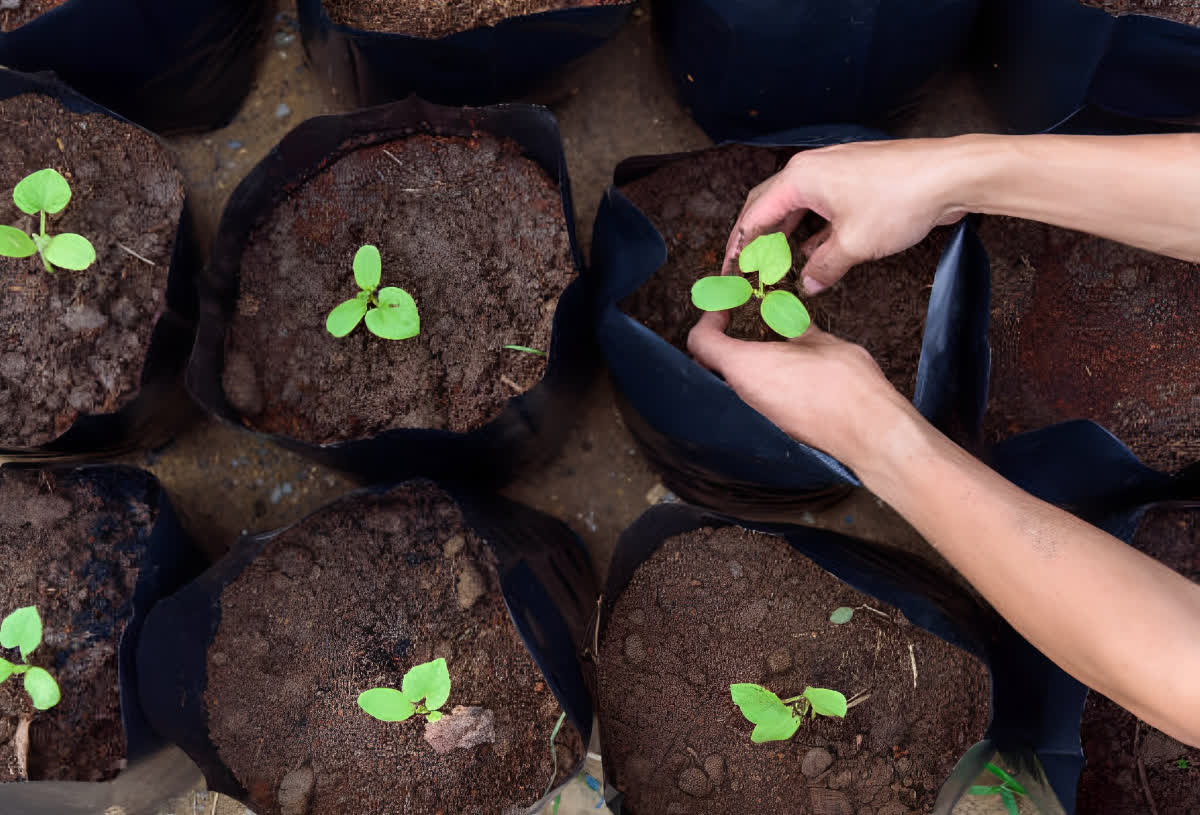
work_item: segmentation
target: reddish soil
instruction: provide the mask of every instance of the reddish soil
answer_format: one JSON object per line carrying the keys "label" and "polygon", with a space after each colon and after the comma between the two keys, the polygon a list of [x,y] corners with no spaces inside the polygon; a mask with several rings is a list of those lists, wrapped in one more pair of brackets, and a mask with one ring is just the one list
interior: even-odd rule
{"label": "reddish soil", "polygon": [[1013,218],[987,218],[979,231],[991,262],[993,279],[992,331],[993,369],[985,433],[993,440],[1070,419],[1089,418],[1108,428],[1150,466],[1170,472],[1200,458],[1200,348],[1194,340],[1200,319],[1200,267],[1080,233]]}
{"label": "reddish soil", "polygon": [[[685,353],[687,333],[702,313],[691,304],[690,289],[695,280],[705,275],[719,274],[728,236],[749,191],[783,166],[793,149],[733,146],[714,149],[671,163],[623,187],[621,191],[647,216],[667,241],[668,259],[648,282],[620,303],[622,309]],[[928,239],[904,253],[855,267],[840,283],[817,296],[806,295],[799,286],[798,271],[804,260],[797,247],[824,222],[809,216],[791,237],[796,270],[777,286],[797,292],[808,308],[817,326],[868,348],[892,384],[909,396],[914,389],[929,293],[936,267],[950,233],[948,228],[935,230]],[[733,311],[730,335],[743,339],[762,340],[780,339],[760,319],[755,300]]]}
{"label": "reddish soil", "polygon": [[[385,498],[356,498],[340,502],[273,540],[221,596],[221,623],[209,652],[207,700],[211,734],[221,756],[251,794],[258,815],[280,815],[287,797],[279,787],[292,788],[297,812],[385,815],[449,813],[491,815],[529,806],[541,797],[550,779],[549,737],[561,711],[512,625],[502,599],[490,550],[465,526],[457,507],[432,485],[414,484],[396,489]],[[374,720],[356,706],[357,694],[371,687],[400,687],[406,670],[435,657],[446,657],[453,684],[446,711],[457,705],[486,707],[495,714],[495,741],[438,755],[423,738],[423,720],[387,723]],[[579,734],[566,723],[558,739],[558,778],[565,778],[583,753]],[[306,795],[295,796],[296,778],[308,779]]]}
{"label": "reddish soil", "polygon": [[[292,193],[255,231],[241,261],[240,296],[227,341],[224,387],[229,399],[253,428],[322,444],[369,436],[391,428],[431,428],[465,432],[479,428],[498,415],[512,397],[535,386],[545,369],[545,357],[502,349],[506,343],[548,350],[556,301],[575,274],[558,186],[533,162],[520,156],[516,146],[481,134],[471,139],[420,136],[351,152]],[[324,327],[330,309],[357,293],[351,264],[359,246],[376,244],[382,256],[382,286],[399,286],[414,296],[420,313],[421,334],[401,342],[374,337],[361,323],[347,338],[333,338]]]}
{"label": "reddish soil", "polygon": [[631,0],[448,0],[324,0],[323,5],[333,22],[359,29],[430,38],[440,37],[474,28],[494,25],[509,18],[568,8],[624,4]]}
{"label": "reddish soil", "polygon": [[12,31],[31,21],[45,12],[64,4],[68,0],[16,0],[17,4],[16,8],[5,8],[0,11],[0,32]]}
{"label": "reddish soil", "polygon": [[[150,334],[163,307],[173,245],[184,199],[182,180],[169,154],[150,134],[102,115],[70,114],[48,97],[29,94],[0,101],[0,222],[31,232],[38,229],[34,218],[17,210],[10,191],[26,174],[49,166],[61,172],[71,185],[72,199],[63,213],[47,217],[47,233],[76,232],[88,238],[96,249],[97,261],[86,270],[47,273],[38,257],[18,259],[0,256],[0,326],[0,416],[0,446],[33,447],[55,439],[81,415],[114,412],[137,393]],[[122,249],[121,245],[154,263],[148,264]]]}
{"label": "reddish soil", "polygon": [[[929,811],[939,787],[963,752],[982,737],[988,720],[989,682],[985,667],[974,658],[908,623],[898,611],[857,593],[790,548],[783,539],[729,528],[697,530],[668,540],[638,571],[616,604],[601,642],[598,672],[602,733],[614,783],[626,793],[630,815],[814,812],[823,815],[899,815]],[[729,685],[738,682],[758,682],[786,699],[810,685],[870,696],[850,709],[846,718],[807,720],[790,742],[751,743],[751,726],[730,699]],[[833,608],[868,604],[889,618],[862,609],[844,626],[828,622]]]}
{"label": "reddish soil", "polygon": [[[1081,737],[1087,762],[1080,779],[1077,815],[1144,815],[1151,810],[1146,797],[1147,787],[1158,811],[1163,815],[1194,815],[1200,812],[1200,749],[1188,747],[1144,723],[1105,697],[1092,692],[1085,705]],[[1194,581],[1200,581],[1200,512],[1179,510],[1156,510],[1147,515],[1133,542],[1135,547]],[[1142,783],[1138,766],[1139,760],[1146,775],[1146,785]],[[1181,758],[1187,766],[1178,766]]]}
{"label": "reddish soil", "polygon": [[1113,15],[1132,14],[1140,14],[1163,18],[1195,26],[1200,24],[1200,0],[1079,0],[1083,5],[1101,8]]}
{"label": "reddish soil", "polygon": [[[31,656],[31,663],[47,669],[57,679],[63,699],[48,711],[35,711],[17,676],[0,685],[0,782],[22,780],[13,739],[21,716],[30,716],[27,780],[100,781],[110,779],[124,766],[126,751],[117,684],[117,646],[132,609],[130,604],[144,551],[154,520],[154,510],[139,498],[126,498],[130,490],[110,491],[101,477],[73,476],[3,471],[0,475],[0,596],[3,600],[0,617],[22,606],[36,605],[43,620],[43,643]],[[133,481],[135,495],[147,495],[149,477],[127,473],[121,477]],[[0,649],[0,656],[17,663],[21,655],[15,650]]]}

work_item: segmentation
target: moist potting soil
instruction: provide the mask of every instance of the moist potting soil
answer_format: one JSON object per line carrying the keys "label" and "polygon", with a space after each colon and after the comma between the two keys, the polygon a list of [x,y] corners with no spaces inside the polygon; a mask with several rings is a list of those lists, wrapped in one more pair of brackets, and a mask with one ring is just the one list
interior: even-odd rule
{"label": "moist potting soil", "polygon": [[[1200,812],[1200,749],[1184,745],[1139,720],[1132,714],[1100,694],[1091,692],[1084,707],[1081,737],[1086,762],[1080,779],[1077,815],[1143,815],[1151,810],[1146,797],[1148,790],[1159,813],[1185,815]],[[1132,545],[1193,581],[1200,581],[1200,512],[1184,510],[1155,509],[1146,515]]]}
{"label": "moist potting soil", "polygon": [[478,27],[492,25],[509,18],[568,8],[623,4],[629,0],[459,0],[455,2],[431,0],[324,0],[323,5],[333,22],[359,29],[429,38],[440,37]]}
{"label": "moist potting soil", "polygon": [[1200,5],[1194,0],[1080,0],[1082,5],[1100,8],[1111,14],[1119,15],[1126,14],[1139,14],[1157,17],[1191,25],[1200,25]]}
{"label": "moist potting soil", "polygon": [[[31,715],[27,755],[27,780],[100,781],[111,779],[125,765],[126,749],[118,687],[118,644],[132,613],[131,601],[140,570],[143,547],[155,522],[155,510],[143,500],[151,482],[149,476],[128,476],[145,487],[141,494],[104,491],[86,476],[58,476],[48,473],[3,471],[0,475],[0,599],[0,618],[21,607],[35,605],[43,622],[43,642],[31,655],[30,662],[53,674],[61,690],[61,702],[46,711],[35,711],[19,676],[0,684],[0,782],[26,780],[19,772],[14,738],[20,717]],[[0,649],[0,656],[20,663],[18,651]]]}
{"label": "moist potting soil", "polygon": [[15,8],[5,8],[0,11],[0,31],[11,31],[31,21],[45,12],[63,4],[67,0],[19,0]]}
{"label": "moist potting soil", "polygon": [[[208,653],[207,722],[221,757],[249,793],[258,815],[286,812],[425,813],[498,813],[528,807],[542,796],[551,779],[550,736],[561,710],[512,625],[501,595],[491,552],[467,526],[454,502],[430,484],[415,484],[393,491],[384,499],[358,498],[336,504],[267,543],[256,560],[225,588],[220,600],[221,622]],[[357,694],[372,687],[400,687],[407,669],[440,656],[447,659],[452,687],[444,712],[475,705],[491,711],[495,721],[484,743],[439,754],[424,740],[425,724],[420,715],[404,722],[375,721],[356,705]],[[557,739],[557,781],[565,780],[583,754],[579,734],[566,722]],[[296,810],[281,807],[289,799]]]}
{"label": "moist potting soil", "polygon": [[[939,787],[963,752],[983,735],[989,716],[989,681],[985,667],[972,656],[909,624],[900,612],[856,592],[792,550],[784,540],[727,526],[721,530],[701,529],[668,539],[638,570],[616,603],[601,640],[598,668],[601,726],[613,783],[626,794],[626,813],[731,813],[809,811],[824,813],[872,812],[881,815],[928,811]],[[842,719],[807,719],[791,740],[753,744],[749,738],[753,727],[731,701],[729,685],[742,682],[761,684],[784,698],[800,694],[806,686],[831,688],[861,699]],[[829,615],[839,606],[859,607],[848,624],[834,625]]]}
{"label": "moist potting soil", "polygon": [[[510,398],[535,386],[545,369],[545,357],[502,348],[508,343],[548,350],[555,306],[575,271],[558,185],[514,145],[482,133],[470,138],[419,135],[350,152],[293,192],[253,233],[241,261],[239,300],[227,339],[223,383],[228,398],[254,428],[322,445],[372,435],[391,428],[429,428],[465,432],[479,428],[500,413]],[[382,257],[381,286],[398,286],[413,295],[420,314],[420,335],[401,341],[379,339],[360,324],[347,338],[334,338],[324,327],[330,309],[357,294],[352,267],[355,252],[364,244],[377,245]]]}
{"label": "moist potting soil", "polygon": [[[690,302],[691,285],[701,277],[720,273],[728,235],[751,189],[784,166],[794,149],[734,145],[706,151],[663,166],[648,175],[621,187],[621,191],[646,215],[663,236],[669,249],[666,263],[646,283],[619,304],[622,309],[685,353],[687,335],[702,313]],[[810,215],[790,238],[795,269],[775,289],[793,290],[806,305],[816,325],[869,350],[889,380],[907,396],[914,390],[930,288],[937,265],[952,230],[939,228],[917,246],[898,255],[854,267],[838,284],[816,296],[805,295],[797,277],[805,259],[798,247],[822,222]],[[745,340],[781,340],[760,318],[756,298],[733,311],[729,335]]]}
{"label": "moist potting soil", "polygon": [[47,216],[47,234],[73,232],[86,236],[96,249],[96,263],[82,271],[59,270],[48,274],[37,256],[18,259],[0,256],[0,322],[7,328],[0,340],[0,412],[6,417],[0,432],[0,446],[31,447],[53,440],[83,414],[110,413],[128,402],[138,390],[154,323],[165,306],[167,279],[184,198],[182,179],[169,154],[150,134],[105,115],[70,113],[49,97],[27,93],[0,101],[0,222],[32,233],[38,229],[37,217],[20,212],[12,198],[12,188],[29,173],[51,166],[64,175],[71,187],[71,201],[60,214]]}
{"label": "moist potting soil", "polygon": [[1169,472],[1200,459],[1200,349],[1194,338],[1200,316],[1200,265],[1175,260],[1085,234],[1018,219],[986,218],[979,229],[991,263],[993,282],[991,340],[993,364],[985,433],[992,441],[1070,419],[1092,419],[1112,432],[1148,465]]}

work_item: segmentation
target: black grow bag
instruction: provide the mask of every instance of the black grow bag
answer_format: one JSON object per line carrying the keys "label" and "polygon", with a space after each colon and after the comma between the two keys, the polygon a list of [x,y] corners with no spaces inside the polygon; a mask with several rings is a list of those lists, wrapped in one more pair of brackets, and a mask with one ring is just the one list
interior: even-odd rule
{"label": "black grow bag", "polygon": [[[462,512],[465,523],[495,552],[502,596],[511,620],[554,695],[586,746],[591,734],[593,711],[591,691],[579,656],[589,639],[596,612],[596,585],[586,553],[578,537],[559,521],[525,506],[496,496],[447,490]],[[144,709],[155,730],[185,751],[202,770],[209,789],[252,805],[249,794],[222,760],[209,734],[209,716],[204,696],[207,685],[207,653],[221,621],[220,594],[252,563],[268,541],[292,527],[242,538],[225,557],[173,596],[162,601],[148,620],[137,657]],[[560,778],[556,790],[572,780],[574,772]],[[385,496],[388,488],[377,488],[365,493]]]}
{"label": "black grow bag", "polygon": [[[600,205],[593,234],[592,267],[598,279],[600,313],[598,334],[626,421],[641,449],[662,476],[665,485],[686,500],[739,517],[770,520],[777,511],[792,513],[799,501],[822,502],[841,497],[861,482],[842,464],[820,451],[795,441],[744,402],[721,379],[619,309],[618,303],[648,280],[666,260],[666,243],[651,221],[614,187],[610,187]],[[937,426],[967,440],[977,437],[986,400],[990,352],[986,340],[990,302],[990,284],[986,256],[969,222],[959,225],[940,260],[931,292],[913,400],[919,411]],[[823,128],[778,135],[749,143],[758,146],[817,147],[835,143],[886,138],[881,134],[853,127]],[[617,166],[614,183],[624,185],[664,165],[696,153],[633,158]]]}
{"label": "black grow bag", "polygon": [[1028,133],[1045,131],[1112,134],[1196,129],[1200,122],[1200,28],[1143,15],[1113,16],[1098,8],[1082,6],[1077,0],[985,0],[971,50],[974,70],[985,95],[1011,132]]}
{"label": "black grow bag", "polygon": [[[135,658],[149,613],[161,599],[175,592],[209,565],[207,559],[183,531],[166,494],[149,474],[121,466],[83,469],[59,478],[59,485],[86,484],[98,494],[116,502],[142,501],[157,512],[154,523],[148,535],[111,543],[114,549],[137,552],[142,564],[130,602],[131,608],[117,650],[121,721],[126,739],[128,766],[112,781],[99,783],[44,781],[0,785],[0,812],[28,815],[94,815],[114,807],[131,812],[150,812],[194,788],[198,772],[188,758],[169,744],[151,727],[141,705],[141,691]],[[94,530],[98,540],[106,534],[104,527]],[[69,706],[72,700],[65,696],[59,704]],[[96,566],[102,575],[103,563]]]}
{"label": "black grow bag", "polygon": [[968,39],[980,0],[873,0],[850,3],[822,2],[811,0],[655,0],[654,19],[668,53],[672,75],[684,103],[712,140],[743,139],[809,124],[846,121],[877,125],[909,100],[926,80],[955,61]]}
{"label": "black grow bag", "polygon": [[298,14],[305,48],[318,74],[361,107],[405,98],[411,94],[446,105],[483,105],[515,99],[569,61],[582,56],[616,33],[633,9],[633,2],[604,6],[570,8],[505,19],[495,26],[476,28],[438,38],[425,38],[357,29],[332,22],[320,0],[298,0]]}
{"label": "black grow bag", "polygon": [[[146,351],[138,393],[116,413],[80,416],[66,432],[48,443],[29,449],[0,449],[0,465],[75,460],[110,459],[127,451],[164,444],[179,426],[195,413],[180,383],[195,337],[198,309],[196,282],[200,267],[188,201],[185,197],[174,242],[166,285],[165,306],[154,327]],[[0,100],[32,92],[52,98],[66,110],[81,114],[103,114],[136,128],[136,124],[84,97],[51,77],[18,73],[0,68]]]}
{"label": "black grow bag", "polygon": [[226,336],[237,303],[241,255],[255,226],[295,189],[340,157],[356,149],[421,133],[467,136],[480,130],[518,143],[524,156],[537,163],[558,184],[575,268],[581,274],[564,289],[555,312],[547,367],[542,380],[526,393],[510,400],[503,412],[485,426],[466,434],[427,429],[392,429],[371,438],[318,446],[284,436],[271,436],[277,443],[371,484],[419,477],[497,485],[556,453],[573,418],[573,411],[599,364],[594,342],[592,297],[576,240],[568,175],[556,120],[546,109],[527,105],[504,105],[485,108],[446,108],[412,99],[346,115],[311,118],[290,132],[235,190],[223,214],[210,262],[202,278],[200,292],[202,320],[187,373],[187,386],[203,407],[239,427],[243,420],[227,398],[222,383]]}
{"label": "black grow bag", "polygon": [[151,130],[164,131],[217,128],[233,118],[251,86],[258,59],[260,42],[271,4],[263,0],[174,0],[164,3],[145,0],[71,0],[9,33],[0,33],[0,64],[23,71],[52,71],[75,89]]}

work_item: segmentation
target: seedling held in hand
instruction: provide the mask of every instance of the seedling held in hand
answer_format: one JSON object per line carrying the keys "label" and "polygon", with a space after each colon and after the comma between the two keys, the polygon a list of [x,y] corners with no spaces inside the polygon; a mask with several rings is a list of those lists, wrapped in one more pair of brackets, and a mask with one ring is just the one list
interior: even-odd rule
{"label": "seedling held in hand", "polygon": [[72,233],[48,235],[46,231],[46,214],[56,214],[64,210],[71,198],[70,186],[64,177],[54,169],[48,168],[29,174],[17,184],[13,192],[13,199],[19,209],[27,214],[40,216],[40,229],[38,233],[27,234],[21,230],[7,225],[0,225],[0,255],[16,258],[26,258],[38,253],[47,272],[54,273],[57,267],[73,270],[84,270],[96,260],[95,248],[85,237]]}
{"label": "seedling held in hand", "polygon": [[792,737],[807,714],[844,718],[848,709],[847,700],[843,694],[835,690],[807,687],[801,695],[783,701],[774,693],[759,685],[750,683],[730,684],[732,700],[740,709],[747,720],[756,725],[751,735],[752,742],[783,741]]}
{"label": "seedling held in hand", "polygon": [[811,317],[803,304],[792,292],[781,290],[767,292],[765,288],[781,281],[792,267],[792,255],[785,234],[778,232],[758,237],[743,249],[739,257],[739,267],[743,274],[758,272],[759,285],[755,289],[745,277],[734,275],[705,276],[692,285],[691,296],[694,305],[705,311],[721,311],[741,306],[753,296],[760,300],[760,314],[767,325],[777,333],[788,338],[800,337],[811,325]]}
{"label": "seedling held in hand", "polygon": [[368,330],[380,338],[398,340],[415,337],[420,331],[419,315],[415,301],[409,293],[397,287],[385,287],[377,291],[381,277],[381,258],[378,249],[372,245],[364,245],[357,251],[353,261],[354,278],[360,289],[358,296],[335,307],[327,317],[326,326],[328,332],[338,338],[348,336],[364,318]]}
{"label": "seedling held in hand", "polygon": [[1000,779],[1001,783],[997,785],[972,785],[968,790],[968,794],[982,796],[995,794],[1000,796],[1008,815],[1019,815],[1019,810],[1015,796],[1027,796],[1026,790],[1011,775],[996,765],[990,762],[985,766],[986,771]]}
{"label": "seedling held in hand", "polygon": [[436,722],[444,715],[437,710],[448,700],[451,686],[446,660],[439,658],[432,661],[415,666],[406,673],[402,680],[402,689],[398,691],[391,688],[372,688],[360,694],[357,700],[358,705],[371,716],[382,721],[404,721],[416,714],[423,715],[431,722]]}
{"label": "seedling held in hand", "polygon": [[29,665],[28,657],[42,642],[42,621],[36,607],[28,606],[17,609],[6,616],[0,624],[0,646],[7,648],[19,648],[22,662],[16,664],[0,658],[0,684],[13,675],[24,675],[24,687],[37,710],[45,710],[54,706],[60,701],[61,695],[59,687],[52,675],[42,668]]}

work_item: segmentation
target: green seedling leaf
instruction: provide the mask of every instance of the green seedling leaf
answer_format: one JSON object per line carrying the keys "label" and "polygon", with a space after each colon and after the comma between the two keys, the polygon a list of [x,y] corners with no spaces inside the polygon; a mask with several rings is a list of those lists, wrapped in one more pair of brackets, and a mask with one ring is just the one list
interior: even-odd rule
{"label": "green seedling leaf", "polygon": [[968,794],[972,795],[981,796],[996,794],[1002,788],[998,785],[994,786],[980,785],[971,785],[968,789]]}
{"label": "green seedling leaf", "polygon": [[33,240],[24,232],[8,225],[0,225],[0,255],[15,258],[24,258],[30,256],[37,252],[37,247]]}
{"label": "green seedling leaf", "polygon": [[1190,769],[1191,765],[1189,759],[1185,758],[1178,758],[1174,763],[1176,768],[1183,770]]}
{"label": "green seedling leaf", "polygon": [[758,272],[760,284],[766,286],[773,285],[783,278],[792,266],[792,254],[785,235],[781,232],[759,236],[743,249],[739,256],[739,268],[745,274]]}
{"label": "green seedling leaf", "polygon": [[333,309],[327,317],[326,326],[328,332],[334,336],[340,338],[345,336],[352,332],[368,311],[369,303],[367,299],[357,297],[342,303]]}
{"label": "green seedling leaf", "polygon": [[503,345],[503,349],[522,352],[546,357],[548,352],[541,350],[526,346],[513,344]]}
{"label": "green seedling leaf", "polygon": [[775,719],[757,724],[751,735],[751,742],[756,743],[762,743],[772,741],[785,741],[791,738],[799,727],[802,720],[791,709],[787,709],[785,714],[781,714]]}
{"label": "green seedling leaf", "polygon": [[415,302],[410,294],[398,287],[385,287],[378,292],[379,308],[371,309],[366,315],[366,326],[371,332],[384,339],[402,340],[418,335],[420,330],[419,314]]}
{"label": "green seedling leaf", "polygon": [[1011,775],[1001,768],[993,763],[989,763],[984,767],[988,772],[1000,779],[1006,787],[1021,795],[1028,795],[1023,786],[1016,781]]}
{"label": "green seedling leaf", "polygon": [[0,659],[0,683],[2,683],[8,679],[13,674],[16,667],[13,663],[1,658]]}
{"label": "green seedling leaf", "polygon": [[751,284],[744,277],[733,275],[725,276],[710,276],[699,279],[693,285],[691,291],[692,302],[696,307],[706,311],[718,311],[734,308],[743,304],[749,300],[753,291]]}
{"label": "green seedling leaf", "polygon": [[355,279],[360,288],[367,291],[372,291],[379,286],[381,276],[381,257],[377,248],[372,245],[363,245],[357,250],[353,263],[353,267]]}
{"label": "green seedling leaf", "polygon": [[849,607],[838,607],[830,614],[830,621],[835,624],[841,625],[850,621],[854,614],[854,609]]}
{"label": "green seedling leaf", "polygon": [[844,718],[848,709],[847,700],[843,694],[835,690],[809,687],[804,690],[803,696],[811,705],[814,716],[818,714],[826,716]]}
{"label": "green seedling leaf", "polygon": [[752,742],[757,743],[789,739],[799,727],[801,722],[792,709],[783,703],[776,694],[758,685],[750,683],[738,683],[730,686],[732,700],[738,706],[745,718],[756,725],[751,735]]}
{"label": "green seedling leaf", "polygon": [[88,239],[80,235],[72,233],[62,233],[52,237],[43,251],[44,258],[52,265],[66,269],[76,271],[84,270],[96,260],[96,254],[94,248]]}
{"label": "green seedling leaf", "polygon": [[383,721],[405,721],[415,713],[416,708],[412,701],[408,700],[401,692],[391,688],[373,688],[361,693],[357,698],[357,702],[361,709],[376,719]]}
{"label": "green seedling leaf", "polygon": [[424,698],[426,708],[432,711],[441,707],[449,697],[451,682],[446,661],[443,657],[415,666],[406,673],[402,681],[403,698],[415,703]]}
{"label": "green seedling leaf", "polygon": [[427,714],[427,720],[432,723],[438,721],[442,718],[444,714],[438,711],[432,711]]}
{"label": "green seedling leaf", "polygon": [[17,609],[4,618],[0,625],[0,646],[7,648],[19,648],[22,658],[27,660],[30,653],[36,649],[42,640],[42,622],[36,607],[28,606]]}
{"label": "green seedling leaf", "polygon": [[68,183],[64,177],[54,169],[48,168],[29,174],[14,187],[13,198],[19,209],[28,214],[33,215],[43,211],[49,214],[55,214],[62,211],[70,201],[71,191]]}
{"label": "green seedling leaf", "polygon": [[54,678],[46,671],[39,667],[31,667],[25,675],[24,682],[24,688],[31,698],[35,709],[46,710],[56,705],[61,700],[61,693],[58,685]]}
{"label": "green seedling leaf", "polygon": [[998,793],[1002,800],[1008,815],[1019,815],[1019,809],[1015,798],[1012,792],[1008,788],[1000,787]]}
{"label": "green seedling leaf", "polygon": [[760,306],[760,312],[763,319],[772,330],[789,339],[801,336],[810,327],[811,319],[806,308],[796,296],[789,291],[778,290],[767,293]]}

